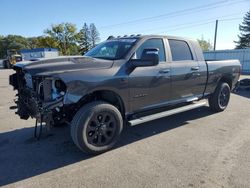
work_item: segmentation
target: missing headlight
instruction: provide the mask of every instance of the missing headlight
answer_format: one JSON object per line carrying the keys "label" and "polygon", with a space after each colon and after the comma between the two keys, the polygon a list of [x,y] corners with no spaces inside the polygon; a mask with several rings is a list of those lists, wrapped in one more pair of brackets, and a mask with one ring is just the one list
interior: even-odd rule
{"label": "missing headlight", "polygon": [[29,88],[33,88],[32,77],[30,74],[26,73],[24,76],[25,82],[26,82],[26,86]]}
{"label": "missing headlight", "polygon": [[65,95],[66,90],[66,86],[64,82],[60,80],[53,80],[52,83],[52,97],[53,101],[55,99],[57,99]]}
{"label": "missing headlight", "polygon": [[60,92],[63,92],[61,91],[65,92],[66,90],[66,85],[64,84],[65,83],[60,80],[56,80],[54,84],[55,88]]}

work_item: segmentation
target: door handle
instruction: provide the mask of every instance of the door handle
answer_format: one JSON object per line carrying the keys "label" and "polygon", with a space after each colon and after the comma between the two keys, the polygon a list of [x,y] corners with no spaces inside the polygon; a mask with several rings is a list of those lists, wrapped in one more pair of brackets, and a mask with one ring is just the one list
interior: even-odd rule
{"label": "door handle", "polygon": [[165,74],[170,72],[170,69],[163,69],[165,70],[160,70],[159,73],[161,74]]}
{"label": "door handle", "polygon": [[191,70],[194,71],[198,71],[199,69],[199,67],[192,67]]}

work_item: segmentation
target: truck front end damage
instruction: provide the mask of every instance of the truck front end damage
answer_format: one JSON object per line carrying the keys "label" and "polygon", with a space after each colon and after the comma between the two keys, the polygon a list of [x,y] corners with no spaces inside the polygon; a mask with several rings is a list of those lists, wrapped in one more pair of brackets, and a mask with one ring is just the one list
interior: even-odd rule
{"label": "truck front end damage", "polygon": [[66,121],[66,114],[65,109],[63,106],[63,101],[66,91],[66,86],[63,81],[59,79],[54,77],[38,76],[33,76],[19,68],[16,67],[16,73],[10,76],[9,81],[14,88],[17,92],[17,98],[14,100],[17,105],[17,110],[16,114],[18,114],[21,119],[27,120],[29,117],[34,118],[39,122],[45,122],[48,126],[52,125],[59,124]]}

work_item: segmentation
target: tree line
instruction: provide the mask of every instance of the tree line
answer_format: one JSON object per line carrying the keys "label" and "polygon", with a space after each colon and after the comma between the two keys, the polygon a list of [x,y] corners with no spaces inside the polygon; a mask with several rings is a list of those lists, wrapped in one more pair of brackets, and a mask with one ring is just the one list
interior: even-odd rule
{"label": "tree line", "polygon": [[24,49],[45,48],[56,48],[60,50],[61,55],[74,55],[83,54],[100,42],[100,35],[94,23],[89,24],[85,23],[82,28],[78,31],[76,25],[69,23],[62,23],[58,24],[54,24],[49,28],[45,30],[43,36],[33,37],[25,37],[18,35],[14,35],[0,36],[0,58],[4,58],[6,54],[7,50],[13,49],[18,50]]}
{"label": "tree line", "polygon": [[[62,56],[63,55],[72,55],[83,54],[96,45],[100,40],[100,35],[94,23],[88,24],[84,23],[83,27],[78,31],[77,27],[71,23],[62,23],[60,24],[56,24],[45,30],[43,36],[33,37],[28,37],[28,38],[18,35],[14,35],[0,36],[0,58],[4,58],[7,50],[12,49],[19,50],[23,49],[46,48],[58,48]],[[236,45],[236,49],[250,48],[250,11],[248,11],[243,19],[243,23],[239,25],[240,34],[238,36],[238,41],[235,41]],[[205,41],[203,37],[197,40],[204,51],[212,50],[212,45],[209,41]]]}

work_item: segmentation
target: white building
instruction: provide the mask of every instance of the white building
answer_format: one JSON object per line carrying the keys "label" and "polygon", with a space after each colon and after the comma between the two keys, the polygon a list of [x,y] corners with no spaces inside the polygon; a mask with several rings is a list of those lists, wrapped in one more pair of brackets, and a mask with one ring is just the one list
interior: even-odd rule
{"label": "white building", "polygon": [[39,58],[50,58],[57,57],[59,56],[59,52],[58,49],[52,48],[38,48],[34,49],[26,49],[20,50],[20,52],[22,56],[23,60],[29,60]]}
{"label": "white building", "polygon": [[242,73],[250,73],[250,48],[246,48],[248,49],[242,49],[228,50],[224,50],[208,51],[204,52],[204,56],[206,60],[219,60],[234,59],[238,59],[240,62],[242,66]]}

